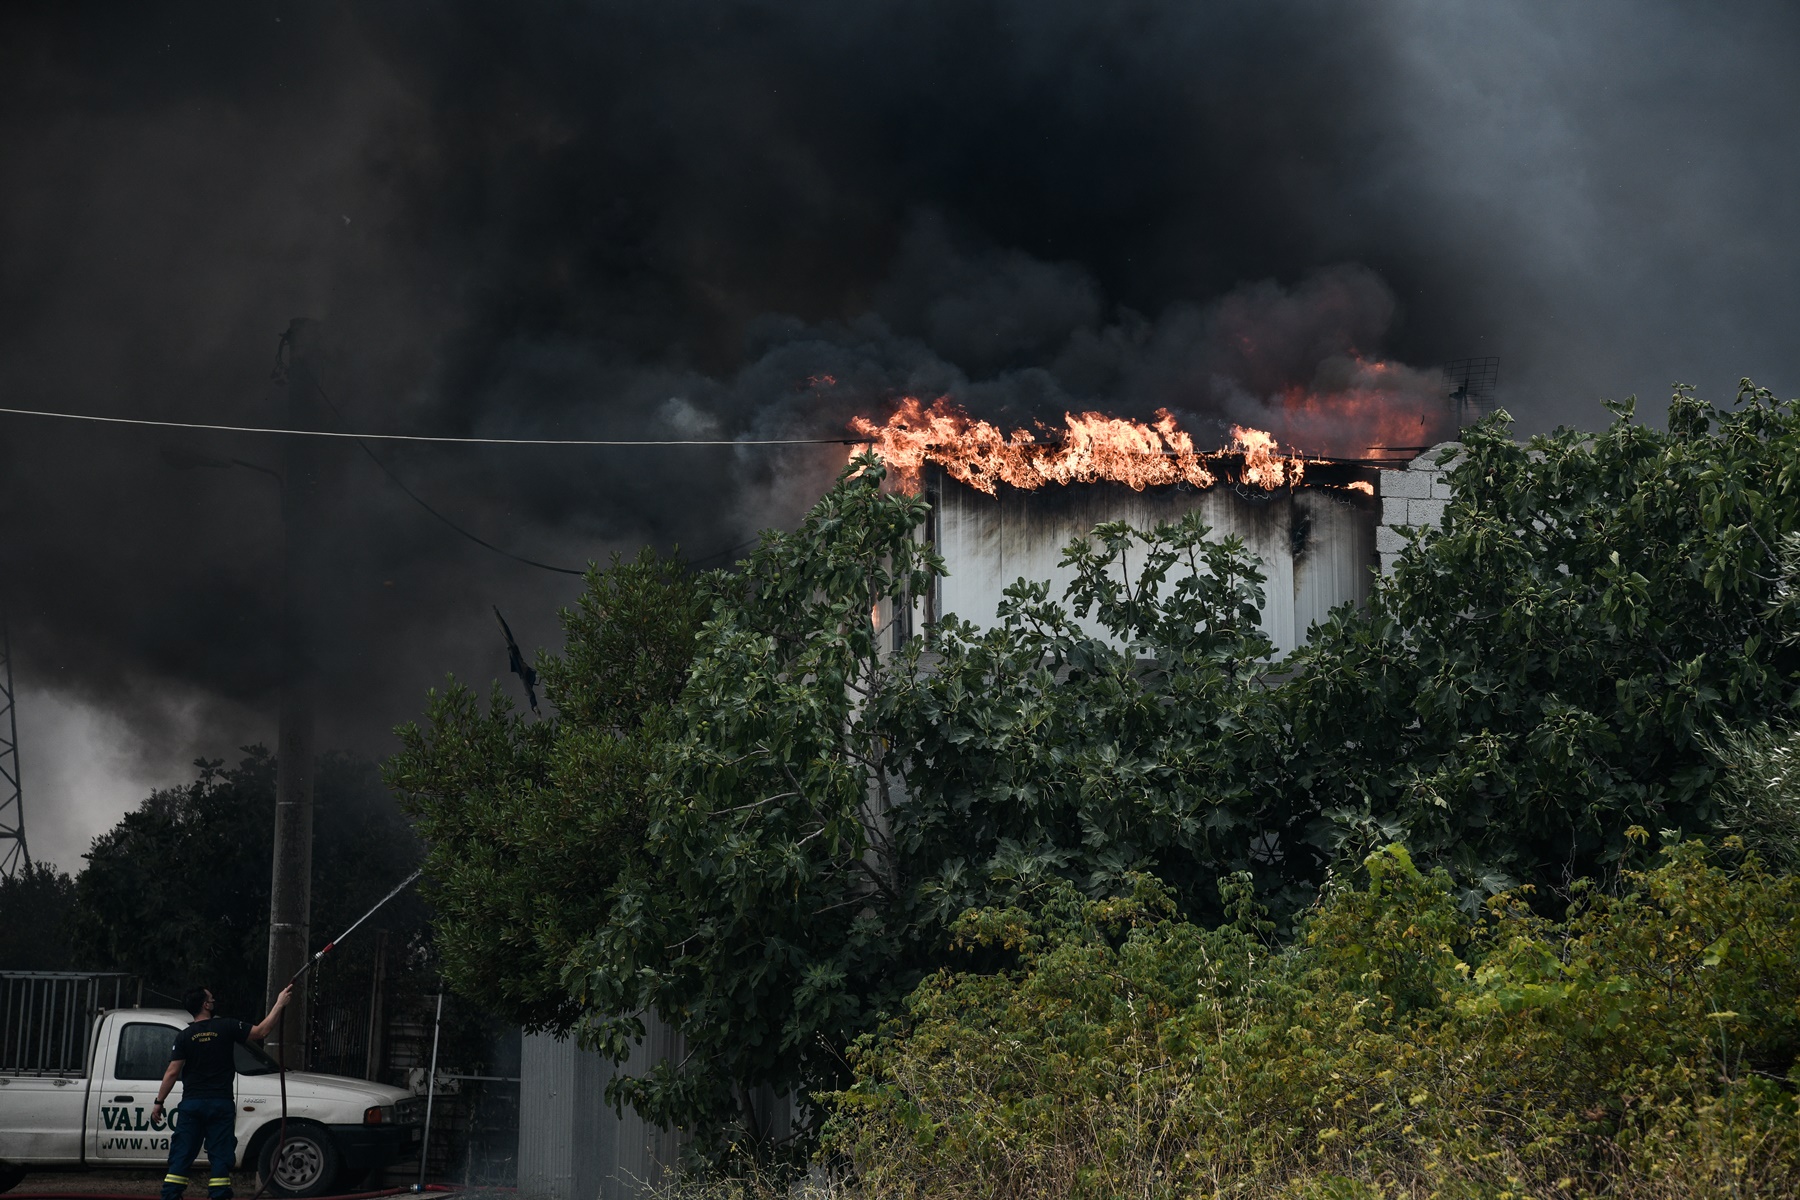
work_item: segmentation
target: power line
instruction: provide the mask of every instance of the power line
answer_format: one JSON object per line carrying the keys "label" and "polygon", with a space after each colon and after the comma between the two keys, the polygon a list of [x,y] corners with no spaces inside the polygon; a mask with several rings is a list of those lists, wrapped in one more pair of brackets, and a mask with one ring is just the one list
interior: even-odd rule
{"label": "power line", "polygon": [[[587,570],[569,568],[546,563],[516,554],[489,542],[463,527],[435,508],[410,488],[389,465],[372,450],[362,439],[358,438],[356,444],[381,471],[405,494],[424,510],[453,531],[474,543],[514,561],[554,572],[584,577]],[[754,537],[693,561],[688,565],[696,567],[718,558],[726,557],[757,542],[758,538]],[[345,415],[323,386],[315,383],[318,393],[341,423]]]}
{"label": "power line", "polygon": [[599,447],[689,446],[731,447],[736,446],[830,445],[867,445],[868,439],[832,438],[750,439],[602,439],[490,438],[293,429],[158,420],[0,407],[0,414],[27,416],[110,424],[267,435],[470,445]]}
{"label": "power line", "polygon": [[[584,576],[586,570],[559,566],[519,555],[487,541],[463,527],[419,496],[365,442],[371,440],[469,445],[605,447],[610,446],[712,446],[849,445],[867,444],[862,439],[560,439],[480,438],[289,429],[118,417],[1,407],[0,413],[107,424],[282,436],[319,437],[353,441],[398,488],[431,516],[459,535],[488,550],[519,563],[562,574]],[[696,560],[695,565],[723,557],[754,543],[755,538]],[[342,420],[342,413],[321,386],[320,394]]]}

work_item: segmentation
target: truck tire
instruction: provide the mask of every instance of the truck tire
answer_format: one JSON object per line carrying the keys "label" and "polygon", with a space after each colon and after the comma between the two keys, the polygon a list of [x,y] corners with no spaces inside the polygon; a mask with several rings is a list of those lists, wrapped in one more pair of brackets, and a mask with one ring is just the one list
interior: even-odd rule
{"label": "truck tire", "polygon": [[0,1194],[8,1191],[15,1187],[24,1180],[29,1171],[26,1167],[8,1163],[0,1163]]}
{"label": "truck tire", "polygon": [[[287,1125],[285,1139],[273,1135],[265,1142],[258,1157],[257,1171],[260,1184],[273,1196],[300,1198],[323,1196],[331,1192],[339,1174],[341,1157],[333,1139],[325,1128],[312,1121],[290,1121]],[[275,1159],[279,1143],[281,1157],[278,1164]]]}

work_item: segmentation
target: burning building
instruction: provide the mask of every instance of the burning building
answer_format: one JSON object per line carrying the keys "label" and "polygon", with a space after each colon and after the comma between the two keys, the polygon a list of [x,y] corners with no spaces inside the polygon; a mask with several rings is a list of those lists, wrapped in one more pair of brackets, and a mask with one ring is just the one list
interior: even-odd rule
{"label": "burning building", "polygon": [[1061,561],[1064,547],[1103,522],[1122,521],[1143,530],[1198,510],[1216,537],[1237,536],[1259,561],[1266,579],[1263,627],[1280,656],[1304,643],[1309,629],[1338,605],[1363,603],[1400,524],[1421,523],[1378,495],[1385,467],[1404,466],[1418,446],[1390,454],[1337,457],[1284,452],[1270,433],[1233,426],[1227,446],[1207,452],[1164,410],[1149,424],[1090,413],[1066,415],[1062,428],[1004,432],[942,400],[927,406],[909,398],[882,424],[860,417],[852,424],[889,468],[895,487],[926,493],[933,507],[923,534],[944,557],[949,573],[913,612],[877,613],[877,620],[902,642],[915,622],[952,614],[981,626],[994,624],[1005,589],[1019,579],[1050,581],[1053,595],[1060,595],[1073,574]]}

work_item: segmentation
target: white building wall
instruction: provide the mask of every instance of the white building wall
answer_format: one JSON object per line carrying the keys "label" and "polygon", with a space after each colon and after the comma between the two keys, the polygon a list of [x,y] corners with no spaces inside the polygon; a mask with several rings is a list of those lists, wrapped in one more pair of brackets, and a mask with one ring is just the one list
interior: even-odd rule
{"label": "white building wall", "polygon": [[1144,531],[1198,509],[1218,539],[1235,533],[1261,562],[1265,577],[1264,629],[1282,656],[1303,643],[1310,627],[1337,605],[1366,599],[1377,560],[1374,538],[1378,516],[1375,499],[1341,489],[1313,488],[1265,493],[1222,486],[1202,491],[1180,486],[1139,492],[1114,484],[1077,485],[1027,492],[1004,488],[994,497],[940,477],[937,482],[931,534],[950,571],[934,598],[935,616],[954,615],[982,626],[995,625],[1004,590],[1020,579],[1051,581],[1051,596],[1059,598],[1074,573],[1059,562],[1066,545],[1106,521],[1124,521]]}

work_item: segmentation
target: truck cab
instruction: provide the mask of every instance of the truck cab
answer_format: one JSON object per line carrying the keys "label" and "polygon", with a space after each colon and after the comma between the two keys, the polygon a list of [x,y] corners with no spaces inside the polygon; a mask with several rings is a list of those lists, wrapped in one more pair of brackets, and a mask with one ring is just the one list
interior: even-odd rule
{"label": "truck cab", "polygon": [[[162,1168],[166,1162],[182,1084],[177,1081],[168,1098],[168,1119],[150,1120],[149,1115],[177,1033],[192,1021],[179,1009],[111,1009],[94,1018],[84,1071],[0,1071],[0,1168],[75,1166]],[[403,1090],[363,1080],[305,1072],[286,1073],[287,1122],[277,1158],[282,1082],[278,1065],[253,1044],[236,1045],[234,1093],[239,1164],[254,1167],[273,1194],[295,1197],[318,1196],[418,1153],[425,1100]]]}

